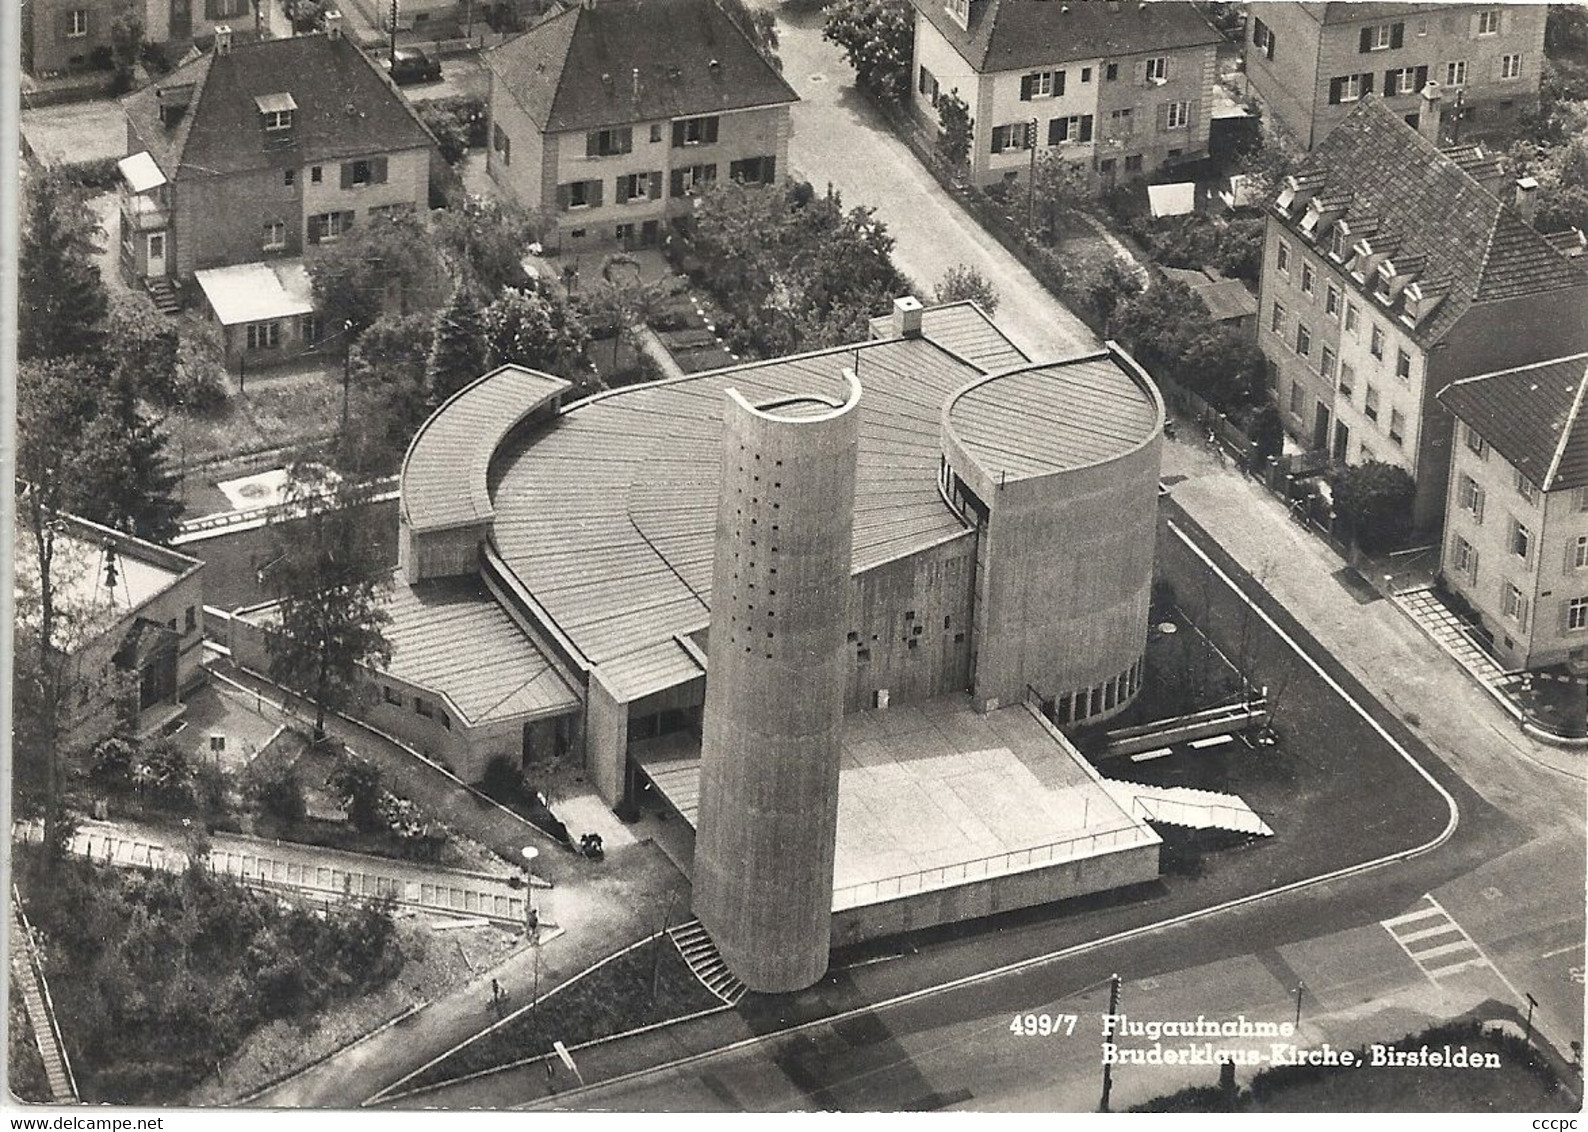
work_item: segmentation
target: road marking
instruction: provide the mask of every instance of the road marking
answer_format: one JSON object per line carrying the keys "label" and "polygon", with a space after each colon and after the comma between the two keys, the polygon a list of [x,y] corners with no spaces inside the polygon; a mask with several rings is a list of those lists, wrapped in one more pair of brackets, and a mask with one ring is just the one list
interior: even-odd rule
{"label": "road marking", "polygon": [[1441,925],[1425,929],[1410,933],[1398,933],[1400,939],[1407,943],[1426,938],[1447,934],[1457,929],[1449,925]]}
{"label": "road marking", "polygon": [[1232,742],[1234,737],[1231,735],[1223,735],[1191,741],[1188,746],[1198,750],[1210,747],[1226,744]]}
{"label": "road marking", "polygon": [[1470,950],[1472,945],[1464,939],[1459,939],[1453,942],[1424,949],[1420,949],[1414,953],[1414,957],[1420,961],[1424,961],[1455,952]]}
{"label": "road marking", "polygon": [[1393,918],[1382,922],[1383,926],[1392,929],[1402,924],[1439,915],[1438,910],[1433,908],[1425,908],[1420,910]]}
{"label": "road marking", "polygon": [[1165,520],[1166,526],[1252,611],[1389,745],[1445,802],[1448,816],[1445,827],[1425,843],[1356,864],[1096,939],[958,978],[778,1030],[738,1040],[725,1045],[619,1075],[556,1096],[509,1106],[517,1112],[550,1102],[566,1103],[570,1096],[592,1090],[620,1085],[645,1077],[673,1071],[713,1057],[729,1054],[822,1026],[829,1026],[864,1013],[877,1012],[1007,976],[1251,905],[1416,858],[1445,844],[1457,829],[1461,814],[1457,800],[1388,731],[1218,566],[1173,520]]}
{"label": "road marking", "polygon": [[1469,969],[1488,967],[1492,968],[1487,959],[1481,957],[1460,962],[1447,966],[1428,970],[1427,973],[1431,979],[1437,980]]}
{"label": "road marking", "polygon": [[1564,947],[1555,949],[1540,956],[1541,959],[1548,959],[1584,948],[1584,942],[1578,942]]}

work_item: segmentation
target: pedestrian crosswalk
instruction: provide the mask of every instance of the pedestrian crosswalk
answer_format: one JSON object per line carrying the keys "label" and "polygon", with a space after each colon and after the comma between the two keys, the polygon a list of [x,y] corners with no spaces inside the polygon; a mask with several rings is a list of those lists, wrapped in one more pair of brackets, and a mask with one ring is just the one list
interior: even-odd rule
{"label": "pedestrian crosswalk", "polygon": [[1381,922],[1383,926],[1425,975],[1438,986],[1442,980],[1462,973],[1492,966],[1483,951],[1432,895],[1425,894],[1411,910],[1404,914]]}

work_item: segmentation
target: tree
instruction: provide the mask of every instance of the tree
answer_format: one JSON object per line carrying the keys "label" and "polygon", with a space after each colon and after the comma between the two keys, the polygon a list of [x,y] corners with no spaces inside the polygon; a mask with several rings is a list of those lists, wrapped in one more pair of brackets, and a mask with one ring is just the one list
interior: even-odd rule
{"label": "tree", "polygon": [[1062,158],[1051,150],[1039,157],[1035,166],[1031,205],[1033,220],[1048,241],[1056,239],[1063,231],[1065,217],[1068,213],[1089,211],[1096,206],[1096,199],[1091,189],[1088,174],[1080,163]]}
{"label": "tree", "polygon": [[1097,315],[1097,324],[1105,337],[1110,335],[1116,311],[1122,302],[1142,292],[1142,284],[1137,275],[1109,249],[1100,251],[1084,252],[1071,263],[1066,282],[1068,291],[1089,306]]}
{"label": "tree", "polygon": [[1165,280],[1155,284],[1151,289],[1125,300],[1119,305],[1115,318],[1115,332],[1137,359],[1151,371],[1162,370],[1178,378],[1191,345],[1209,322],[1207,308],[1201,299],[1185,285],[1175,281]]}
{"label": "tree", "polygon": [[976,302],[989,317],[995,314],[1000,302],[1000,297],[995,287],[976,268],[963,264],[950,267],[935,287],[935,301],[940,304],[969,300]]}
{"label": "tree", "polygon": [[643,282],[638,261],[623,252],[605,256],[601,270],[602,281],[579,294],[577,303],[584,325],[593,338],[610,336],[612,342],[610,371],[617,372],[619,347],[635,326],[644,324],[661,305],[665,296],[660,284]]}
{"label": "tree", "polygon": [[397,469],[413,437],[431,409],[427,370],[437,319],[426,312],[409,315],[384,316],[371,325],[354,344],[351,359],[350,426],[346,444],[339,449],[339,470],[352,474],[385,475]]}
{"label": "tree", "polygon": [[716,0],[726,16],[743,32],[763,58],[781,73],[782,63],[778,53],[779,43],[776,16],[772,10],[764,8],[751,8],[742,0]]}
{"label": "tree", "polygon": [[140,6],[128,1],[122,5],[110,25],[111,50],[115,73],[111,93],[119,94],[131,89],[136,66],[144,43],[145,29]]}
{"label": "tree", "polygon": [[454,290],[451,300],[435,322],[432,343],[427,363],[425,380],[431,402],[437,405],[487,372],[484,325],[473,294],[467,286],[459,285]]}
{"label": "tree", "polygon": [[80,357],[29,361],[18,368],[19,434],[30,450],[19,464],[19,476],[31,484],[35,475],[50,477],[47,506],[150,539],[162,540],[174,533],[181,506],[171,497],[175,481],[166,468],[164,442],[153,422],[139,413],[135,392],[120,381],[105,376]]}
{"label": "tree", "polygon": [[823,37],[844,49],[847,60],[856,72],[856,83],[863,90],[887,102],[899,103],[907,96],[914,35],[914,10],[906,0],[837,0],[826,9]]}
{"label": "tree", "polygon": [[144,294],[134,293],[117,294],[110,303],[101,359],[104,368],[120,383],[135,394],[160,407],[171,407],[177,400],[179,337],[176,323],[162,314]]}
{"label": "tree", "polygon": [[548,287],[538,285],[525,289],[510,289],[501,293],[481,314],[487,366],[513,364],[562,376],[578,383],[582,380],[582,359],[590,339],[580,313]]}
{"label": "tree", "polygon": [[294,35],[304,35],[324,30],[324,21],[327,11],[336,8],[336,0],[283,0],[283,10],[291,24]]}
{"label": "tree", "polygon": [[967,103],[959,96],[957,86],[949,94],[939,96],[937,107],[939,123],[936,145],[937,153],[954,173],[960,173],[969,161],[974,131],[974,124]]}
{"label": "tree", "polygon": [[448,264],[454,281],[468,280],[489,296],[509,288],[525,288],[532,282],[523,265],[525,253],[537,236],[540,225],[536,217],[513,202],[461,193],[444,209],[433,214],[431,222],[435,240]]}
{"label": "tree", "polygon": [[435,251],[435,243],[423,220],[407,212],[381,217],[371,217],[366,224],[312,249],[307,262],[315,305],[333,332],[346,330],[349,343],[385,312],[405,313],[436,309],[445,299],[442,267]]}
{"label": "tree", "polygon": [[391,649],[382,629],[391,619],[384,607],[389,583],[388,570],[376,553],[368,487],[343,480],[318,465],[301,462],[291,469],[285,498],[295,520],[277,527],[275,563],[269,575],[277,596],[277,623],[266,636],[270,675],[276,682],[311,699],[316,706],[315,740],[324,739],[326,712],[339,710],[351,700],[362,670],[387,666]]}
{"label": "tree", "polygon": [[354,827],[365,833],[376,833],[387,829],[387,823],[381,806],[386,795],[380,770],[375,764],[344,751],[338,760],[326,784],[337,793]]}
{"label": "tree", "polygon": [[99,346],[109,299],[93,257],[97,254],[96,238],[102,234],[87,203],[87,192],[53,168],[25,178],[18,269],[19,302],[17,341],[19,359],[58,358],[73,354],[92,354]]}
{"label": "tree", "polygon": [[1370,553],[1395,547],[1405,540],[1411,529],[1412,507],[1416,492],[1415,482],[1403,468],[1380,461],[1369,462],[1343,468],[1331,476],[1335,510],[1348,524],[1358,545]]}
{"label": "tree", "polygon": [[1192,339],[1180,359],[1175,375],[1181,383],[1225,413],[1265,401],[1264,378],[1265,366],[1264,357],[1250,336],[1226,325],[1215,324]]}

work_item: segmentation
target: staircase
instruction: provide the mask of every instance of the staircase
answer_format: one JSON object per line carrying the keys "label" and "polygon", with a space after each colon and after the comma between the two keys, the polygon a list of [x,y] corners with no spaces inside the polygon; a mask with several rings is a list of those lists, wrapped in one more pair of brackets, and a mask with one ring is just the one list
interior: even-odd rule
{"label": "staircase", "polygon": [[1217,829],[1265,837],[1273,835],[1273,830],[1238,795],[1183,787],[1166,787],[1106,779],[1104,784],[1119,804],[1133,814],[1154,821],[1196,829]]}
{"label": "staircase", "polygon": [[59,1037],[46,984],[39,969],[30,929],[22,913],[17,895],[13,889],[12,947],[11,954],[12,974],[24,1005],[44,1066],[53,1104],[80,1103],[73,1076]]}
{"label": "staircase", "polygon": [[729,971],[716,946],[698,919],[668,929],[668,934],[695,975],[710,991],[729,1005],[735,1005],[747,990],[746,986]]}
{"label": "staircase", "polygon": [[145,286],[155,306],[165,315],[175,315],[180,311],[180,305],[175,292],[168,280],[161,277],[145,278]]}
{"label": "staircase", "polygon": [[1431,587],[1423,587],[1394,594],[1395,601],[1419,627],[1482,683],[1492,688],[1504,683],[1504,672],[1474,638],[1472,626],[1449,608]]}

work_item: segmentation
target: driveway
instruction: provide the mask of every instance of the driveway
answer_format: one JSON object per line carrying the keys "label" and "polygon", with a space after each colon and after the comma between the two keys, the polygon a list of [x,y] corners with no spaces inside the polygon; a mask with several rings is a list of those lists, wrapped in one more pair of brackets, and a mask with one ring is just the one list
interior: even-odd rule
{"label": "driveway", "polygon": [[838,47],[821,39],[821,12],[778,11],[783,74],[802,98],[793,108],[789,159],[794,174],[821,190],[828,184],[840,191],[847,206],[872,205],[896,241],[894,259],[899,268],[927,294],[950,267],[972,265],[993,283],[1001,299],[996,318],[1001,328],[1034,358],[1055,358],[1098,349],[1098,339],[1083,322],[1049,294],[1040,283],[950,198],[853,85],[853,73]]}

